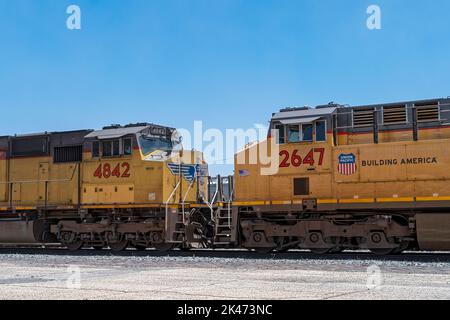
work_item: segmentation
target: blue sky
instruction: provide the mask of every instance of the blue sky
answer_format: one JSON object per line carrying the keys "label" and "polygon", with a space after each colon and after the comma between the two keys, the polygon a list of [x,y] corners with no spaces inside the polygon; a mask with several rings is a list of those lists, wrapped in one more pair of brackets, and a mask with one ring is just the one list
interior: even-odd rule
{"label": "blue sky", "polygon": [[[358,1],[354,0],[129,0],[0,0],[0,106],[3,118],[1,134],[94,128],[113,123],[152,122],[190,129],[194,120],[203,120],[205,128],[248,128],[257,123],[266,123],[272,113],[285,106],[322,104],[333,101],[345,104],[360,104],[450,96],[450,2],[446,0],[421,1],[389,0]],[[372,4],[380,5],[382,12],[382,30],[369,31],[366,26],[366,8]],[[66,8],[71,4],[80,5],[82,13],[82,29],[73,31],[66,29]],[[212,171],[229,173],[231,167],[218,167]]]}

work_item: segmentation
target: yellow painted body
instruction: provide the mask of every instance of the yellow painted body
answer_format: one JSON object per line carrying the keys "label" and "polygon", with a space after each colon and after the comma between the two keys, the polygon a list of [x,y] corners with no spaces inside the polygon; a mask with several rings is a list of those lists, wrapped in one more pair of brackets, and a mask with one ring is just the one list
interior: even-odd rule
{"label": "yellow painted body", "polygon": [[[7,178],[7,163],[5,159],[6,159],[6,152],[4,151],[0,151],[0,203],[3,202],[7,201],[7,182],[6,184]],[[1,183],[1,182],[5,182],[6,183]]]}
{"label": "yellow painted body", "polygon": [[[46,205],[52,207],[70,208],[79,204],[79,194],[81,198],[81,205],[88,207],[134,206],[160,205],[169,201],[170,203],[195,202],[197,193],[197,183],[190,184],[185,178],[181,176],[181,183],[173,197],[168,199],[180,180],[180,176],[172,174],[168,168],[167,163],[180,161],[176,155],[165,162],[151,161],[145,161],[139,149],[135,149],[132,156],[125,156],[112,158],[92,159],[90,151],[83,154],[83,163],[54,164],[52,157],[40,157],[14,158],[9,160],[9,180],[8,176],[8,161],[0,156],[0,209],[5,210],[10,206],[9,200],[12,199],[12,206],[18,210],[27,208],[32,209]],[[202,153],[191,151],[184,151],[184,156],[189,155],[197,163],[203,164]],[[206,192],[207,185],[200,184],[201,192]],[[78,190],[79,172],[81,176],[81,188]],[[95,173],[100,166],[101,176]],[[118,165],[119,171],[113,172]],[[111,169],[105,171],[105,165]]]}
{"label": "yellow painted body", "polygon": [[[174,193],[173,192],[180,180],[180,176],[172,174],[167,165],[168,162],[178,163],[179,160],[178,155],[165,162],[153,161],[144,161],[142,156],[139,150],[134,150],[133,156],[124,156],[120,158],[102,159],[87,159],[83,161],[83,178],[82,203],[86,205],[95,204],[162,204],[167,202],[171,203],[192,202],[196,201],[197,187],[195,182],[189,189],[190,183],[182,176],[180,185]],[[185,151],[193,159],[195,158],[199,163],[203,163],[201,152]],[[111,174],[107,174],[108,178],[105,178],[105,164],[109,166]],[[119,177],[112,174],[115,168],[120,168]],[[101,177],[94,175],[100,167],[103,172]],[[84,158],[89,158],[90,154],[86,153]],[[169,196],[173,193],[173,197]]]}
{"label": "yellow painted body", "polygon": [[[350,136],[338,136],[340,146],[335,147],[332,143],[333,136],[328,133],[327,142],[321,143],[288,143],[279,145],[281,156],[276,158],[278,168],[289,153],[288,166],[280,167],[278,173],[271,175],[261,175],[261,168],[266,166],[258,164],[240,164],[236,160],[252,152],[254,148],[266,148],[267,140],[244,150],[236,156],[235,165],[236,204],[258,203],[263,204],[290,204],[301,203],[305,199],[317,199],[318,204],[393,202],[403,202],[443,200],[450,200],[449,184],[450,180],[450,129],[421,130],[418,135],[424,140],[412,141],[410,130],[407,142],[403,132],[391,133],[380,133],[380,144],[373,144],[373,134],[366,134]],[[339,155],[352,154],[356,157],[356,168],[354,173],[346,175],[339,172]],[[309,194],[300,196],[294,195],[294,178],[309,178]],[[299,166],[293,166],[292,161],[293,152],[304,159],[312,149],[314,156],[314,165],[303,163]],[[324,149],[322,163],[319,164],[320,153],[316,149]]]}
{"label": "yellow painted body", "polygon": [[[40,206],[45,205],[46,197],[47,192],[47,204],[60,205],[72,205],[77,203],[77,177],[78,175],[77,164],[53,164],[51,158],[47,157],[35,157],[31,158],[23,158],[11,159],[9,162],[9,181],[7,174],[7,160],[0,160],[1,184],[5,191],[1,193],[5,196],[0,200],[3,206],[8,205],[8,200],[11,199],[13,206]],[[7,194],[10,189],[12,194]]]}

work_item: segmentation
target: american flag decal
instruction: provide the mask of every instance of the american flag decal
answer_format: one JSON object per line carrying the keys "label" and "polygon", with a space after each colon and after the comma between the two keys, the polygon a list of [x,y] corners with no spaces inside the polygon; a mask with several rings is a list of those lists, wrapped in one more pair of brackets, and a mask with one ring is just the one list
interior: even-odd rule
{"label": "american flag decal", "polygon": [[338,172],[343,175],[347,175],[347,176],[355,174],[357,169],[356,160],[356,156],[353,154],[340,154],[339,157]]}

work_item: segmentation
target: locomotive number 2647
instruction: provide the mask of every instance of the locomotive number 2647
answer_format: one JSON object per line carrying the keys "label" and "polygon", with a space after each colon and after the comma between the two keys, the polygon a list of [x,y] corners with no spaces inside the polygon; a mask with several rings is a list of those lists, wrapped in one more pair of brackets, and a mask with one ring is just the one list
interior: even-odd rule
{"label": "locomotive number 2647", "polygon": [[99,178],[103,178],[107,179],[111,177],[123,178],[127,178],[130,177],[130,164],[126,162],[122,163],[119,163],[113,168],[110,163],[108,163],[100,164],[93,174],[94,177]]}
{"label": "locomotive number 2647", "polygon": [[304,158],[303,158],[298,154],[299,150],[293,150],[292,154],[289,153],[289,151],[283,150],[279,154],[281,158],[280,168],[290,167],[291,165],[295,167],[299,167],[302,165],[308,165],[312,166],[316,163],[316,159],[315,155],[318,154],[318,159],[317,163],[319,166],[323,165],[324,156],[325,150],[324,148],[315,148],[310,150]]}

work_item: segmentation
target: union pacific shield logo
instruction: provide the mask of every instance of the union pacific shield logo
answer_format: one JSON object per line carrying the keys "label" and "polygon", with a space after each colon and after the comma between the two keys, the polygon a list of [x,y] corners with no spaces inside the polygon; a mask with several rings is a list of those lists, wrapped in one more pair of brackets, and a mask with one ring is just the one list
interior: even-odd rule
{"label": "union pacific shield logo", "polygon": [[355,174],[357,169],[356,160],[356,156],[353,154],[340,154],[339,157],[338,162],[339,160],[338,168],[338,172],[343,175],[347,175],[347,176]]}

